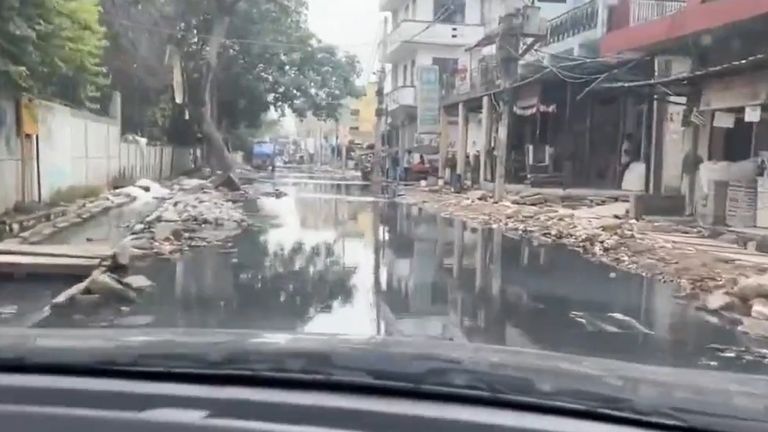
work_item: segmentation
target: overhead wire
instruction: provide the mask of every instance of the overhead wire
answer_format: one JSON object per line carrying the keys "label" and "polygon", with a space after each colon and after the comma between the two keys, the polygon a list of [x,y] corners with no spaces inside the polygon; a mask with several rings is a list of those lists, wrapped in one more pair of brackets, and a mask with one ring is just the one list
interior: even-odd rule
{"label": "overhead wire", "polygon": [[[112,22],[134,27],[158,32],[171,35],[190,35],[203,40],[209,40],[212,36],[199,34],[187,31],[174,30],[153,26],[143,24],[127,20],[108,17],[103,17],[103,19]],[[223,38],[223,42],[233,42],[256,45],[283,47],[306,48],[306,44],[251,39],[235,38]],[[363,46],[376,45],[377,41],[370,41],[353,44],[345,44],[341,45],[335,44],[342,48],[349,47],[359,47]]]}

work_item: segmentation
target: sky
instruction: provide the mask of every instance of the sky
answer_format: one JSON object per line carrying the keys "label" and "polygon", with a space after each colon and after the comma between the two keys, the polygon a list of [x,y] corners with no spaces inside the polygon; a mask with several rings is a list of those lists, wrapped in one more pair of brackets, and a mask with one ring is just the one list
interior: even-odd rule
{"label": "sky", "polygon": [[378,10],[378,0],[308,0],[309,6],[309,25],[312,31],[326,43],[336,45],[341,49],[356,54],[360,60],[363,71],[362,77],[364,81],[370,79],[376,65],[376,44],[380,27],[380,20]]}

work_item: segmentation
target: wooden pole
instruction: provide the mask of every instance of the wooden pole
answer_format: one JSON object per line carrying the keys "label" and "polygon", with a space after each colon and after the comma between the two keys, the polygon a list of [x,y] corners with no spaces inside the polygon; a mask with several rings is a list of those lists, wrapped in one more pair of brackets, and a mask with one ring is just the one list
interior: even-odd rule
{"label": "wooden pole", "polygon": [[481,186],[486,180],[486,157],[487,151],[491,144],[492,138],[492,126],[491,121],[493,106],[490,94],[483,97],[482,108],[482,126],[483,134],[480,157],[480,182]]}
{"label": "wooden pole", "polygon": [[[498,202],[502,200],[505,195],[506,159],[507,155],[508,137],[511,119],[511,105],[503,106],[501,119],[498,130],[498,135],[496,153],[497,151],[496,168],[496,174],[494,194],[494,200]],[[511,89],[507,92],[514,98],[514,89]]]}
{"label": "wooden pole", "polygon": [[441,109],[440,126],[439,156],[439,164],[438,181],[442,180],[444,183],[446,174],[446,166],[449,138],[448,127],[449,129],[448,120],[448,114],[445,109]]}
{"label": "wooden pole", "polygon": [[461,102],[459,105],[459,140],[456,151],[457,169],[457,173],[461,178],[462,185],[464,183],[465,179],[466,158],[468,134],[468,120],[466,102]]}

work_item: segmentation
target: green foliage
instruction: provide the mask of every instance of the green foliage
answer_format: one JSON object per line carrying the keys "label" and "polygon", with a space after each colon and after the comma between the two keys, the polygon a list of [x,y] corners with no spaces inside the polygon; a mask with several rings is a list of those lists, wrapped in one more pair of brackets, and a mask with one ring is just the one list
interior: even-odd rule
{"label": "green foliage", "polygon": [[[174,44],[182,55],[186,91],[185,102],[192,117],[203,102],[204,78],[213,17],[225,14],[230,17],[229,27],[219,53],[214,86],[216,123],[227,135],[243,128],[259,129],[266,113],[273,109],[279,113],[291,110],[302,116],[312,113],[322,119],[337,118],[344,99],[359,94],[355,82],[361,70],[355,56],[341,54],[334,47],[322,44],[307,27],[307,6],[304,0],[244,0],[238,1],[208,0],[102,0],[107,17],[105,21],[110,29],[112,45],[107,54],[109,65],[124,96],[124,116],[130,116],[126,129],[142,133],[149,127],[144,114],[158,103],[157,96],[170,86],[170,81],[159,82],[155,79],[164,65],[166,44]],[[132,69],[120,66],[124,63],[137,66]],[[232,11],[225,10],[227,5],[234,7]]]}
{"label": "green foliage", "polygon": [[0,85],[6,89],[29,92],[36,95],[57,98],[77,105],[94,107],[108,83],[108,79],[102,64],[102,54],[106,45],[104,29],[100,23],[100,8],[98,0],[1,0],[0,5],[0,21],[7,24],[0,27]]}

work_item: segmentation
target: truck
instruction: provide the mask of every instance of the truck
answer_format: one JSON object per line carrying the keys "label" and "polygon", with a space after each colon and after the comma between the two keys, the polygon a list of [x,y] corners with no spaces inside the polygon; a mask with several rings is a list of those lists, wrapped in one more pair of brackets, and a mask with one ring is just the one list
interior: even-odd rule
{"label": "truck", "polygon": [[253,143],[252,149],[251,166],[256,169],[261,170],[268,170],[275,171],[275,160],[276,156],[275,151],[275,145],[267,140],[258,140]]}

